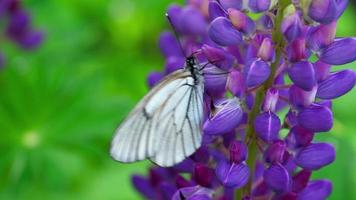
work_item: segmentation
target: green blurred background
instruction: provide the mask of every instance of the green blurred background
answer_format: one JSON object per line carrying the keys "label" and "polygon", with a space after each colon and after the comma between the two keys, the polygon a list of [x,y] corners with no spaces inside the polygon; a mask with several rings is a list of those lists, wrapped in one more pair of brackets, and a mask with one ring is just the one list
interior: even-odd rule
{"label": "green blurred background", "polygon": [[[40,48],[33,52],[26,52],[9,43],[1,44],[7,58],[6,68],[0,71],[0,199],[120,199],[125,200],[140,199],[139,195],[131,188],[130,173],[145,173],[149,162],[143,162],[132,164],[120,164],[112,161],[108,153],[110,140],[117,125],[135,104],[147,91],[146,76],[149,71],[162,69],[164,61],[157,47],[157,41],[160,31],[168,28],[164,15],[165,9],[171,0],[150,1],[144,0],[27,0],[23,2],[32,13],[34,24],[46,33],[46,40]],[[334,184],[334,191],[330,199],[356,199],[356,192],[354,188],[356,184],[356,142],[356,112],[355,106],[356,90],[336,100],[334,106],[336,123],[330,134],[319,134],[317,139],[334,143],[337,149],[337,159],[334,163],[315,173],[314,177],[331,178]],[[339,22],[338,36],[356,36],[355,21],[356,17],[355,10],[350,6]],[[356,64],[334,68],[335,71],[345,67],[356,69]]]}

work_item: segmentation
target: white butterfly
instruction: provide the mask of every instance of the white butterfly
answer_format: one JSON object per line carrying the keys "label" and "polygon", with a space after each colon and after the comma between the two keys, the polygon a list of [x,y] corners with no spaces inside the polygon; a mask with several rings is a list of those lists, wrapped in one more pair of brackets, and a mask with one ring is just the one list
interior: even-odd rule
{"label": "white butterfly", "polygon": [[203,107],[204,78],[194,57],[188,57],[186,61],[186,65],[184,69],[177,70],[166,77],[147,94],[138,104],[117,129],[111,144],[110,154],[115,160],[123,162],[132,162],[145,159],[149,159],[158,165],[165,167],[172,166],[180,162],[195,152],[195,150],[201,146],[202,137]]}

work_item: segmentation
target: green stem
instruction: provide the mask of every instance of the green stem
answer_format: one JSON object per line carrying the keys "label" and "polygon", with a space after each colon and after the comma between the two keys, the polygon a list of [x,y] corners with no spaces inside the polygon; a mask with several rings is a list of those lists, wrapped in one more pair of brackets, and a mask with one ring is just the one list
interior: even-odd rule
{"label": "green stem", "polygon": [[282,54],[282,50],[285,45],[282,32],[280,31],[281,25],[283,18],[283,12],[286,7],[290,4],[290,0],[279,0],[278,4],[278,8],[276,17],[274,27],[272,34],[272,39],[275,46],[275,54],[276,52],[275,61],[271,65],[271,73],[267,81],[257,90],[255,98],[255,102],[253,107],[248,116],[248,122],[246,130],[246,134],[245,143],[249,142],[247,163],[249,167],[250,171],[250,178],[248,183],[242,189],[237,191],[236,195],[238,200],[242,200],[243,196],[249,195],[250,197],[253,181],[254,171],[257,159],[261,156],[258,149],[257,138],[254,128],[254,121],[256,117],[260,112],[260,109],[264,100],[266,92],[273,84],[276,73]]}

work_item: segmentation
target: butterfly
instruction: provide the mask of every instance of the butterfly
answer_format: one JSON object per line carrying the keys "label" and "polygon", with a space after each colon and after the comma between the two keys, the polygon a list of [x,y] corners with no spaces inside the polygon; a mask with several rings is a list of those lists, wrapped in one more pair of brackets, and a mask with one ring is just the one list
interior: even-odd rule
{"label": "butterfly", "polygon": [[111,145],[110,153],[113,159],[122,162],[131,162],[148,159],[160,166],[165,167],[173,166],[192,154],[201,146],[202,138],[203,109],[204,105],[203,95],[204,91],[204,78],[201,65],[198,64],[194,56],[186,57],[186,63],[184,68],[171,73],[160,82],[140,101],[116,130]]}

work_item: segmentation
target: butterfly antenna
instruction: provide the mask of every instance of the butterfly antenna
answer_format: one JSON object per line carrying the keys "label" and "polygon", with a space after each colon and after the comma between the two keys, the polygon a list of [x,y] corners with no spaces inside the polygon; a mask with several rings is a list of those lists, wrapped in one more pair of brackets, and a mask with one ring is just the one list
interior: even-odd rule
{"label": "butterfly antenna", "polygon": [[171,26],[175,36],[178,42],[179,46],[180,49],[184,57],[187,59],[187,55],[186,57],[183,47],[179,38],[178,32],[173,24],[172,20],[168,13],[164,14],[166,15],[166,17],[168,20]]}

